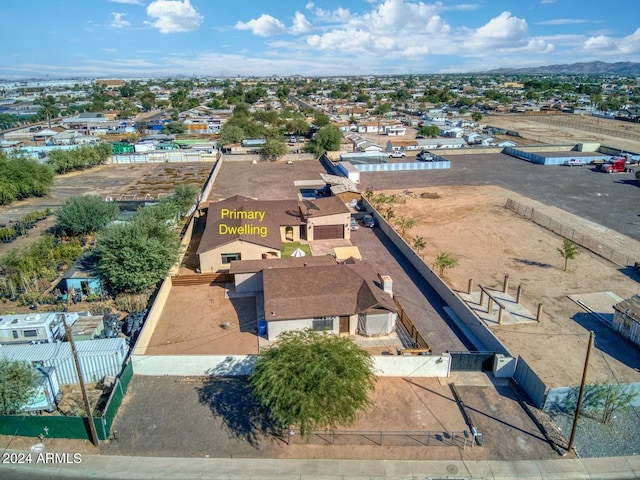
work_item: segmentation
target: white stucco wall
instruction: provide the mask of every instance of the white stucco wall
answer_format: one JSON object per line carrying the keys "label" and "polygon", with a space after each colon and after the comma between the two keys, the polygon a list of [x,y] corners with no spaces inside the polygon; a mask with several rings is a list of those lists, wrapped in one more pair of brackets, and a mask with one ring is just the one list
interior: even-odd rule
{"label": "white stucco wall", "polygon": [[[134,355],[132,357],[134,375],[161,376],[167,375],[174,376],[247,376],[254,370],[257,355]],[[450,358],[447,354],[439,356],[403,356],[389,355],[373,356],[373,368],[376,375],[383,377],[449,377]]]}
{"label": "white stucco wall", "polygon": [[[269,340],[274,340],[282,333],[286,331],[299,330],[303,330],[307,328],[312,328],[313,319],[298,319],[296,320],[289,320],[267,321],[267,334]],[[333,317],[333,328],[329,331],[332,333],[339,333],[339,317]]]}

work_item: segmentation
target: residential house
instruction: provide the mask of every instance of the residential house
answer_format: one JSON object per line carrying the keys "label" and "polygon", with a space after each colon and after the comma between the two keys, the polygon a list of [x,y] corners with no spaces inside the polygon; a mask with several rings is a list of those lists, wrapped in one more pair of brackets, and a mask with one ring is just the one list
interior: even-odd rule
{"label": "residential house", "polygon": [[253,259],[272,257],[279,257],[283,240],[296,241],[300,239],[302,221],[296,200],[260,201],[237,195],[218,202],[209,203],[206,215],[206,225],[197,251],[201,272],[213,272],[227,270],[232,260]]}
{"label": "residential house", "polygon": [[320,198],[313,200],[303,200],[299,202],[299,206],[301,217],[303,221],[303,232],[304,238],[308,241],[334,239],[350,239],[350,211],[341,198],[332,196],[330,197]]}
{"label": "residential house", "polygon": [[416,140],[417,143],[421,150],[425,150],[447,148],[460,148],[466,145],[466,141],[461,138],[431,138],[429,139],[420,139]]}
{"label": "residential house", "polygon": [[343,239],[350,239],[350,210],[340,198],[330,197],[299,201],[293,200],[256,200],[237,195],[219,202],[210,203],[207,210],[205,228],[197,251],[201,272],[227,271],[232,260],[253,260],[271,258],[279,258],[283,242],[305,240],[309,241],[338,238]]}
{"label": "residential house", "polygon": [[406,135],[406,127],[403,125],[394,125],[392,126],[386,126],[385,131],[386,135],[391,136],[402,136]]}
{"label": "residential house", "polygon": [[298,258],[279,260],[268,260],[253,262],[232,262],[230,271],[235,277],[236,290],[247,292],[253,292],[262,296],[263,302],[256,302],[263,307],[258,307],[258,331],[269,340],[275,340],[282,332],[310,329],[344,335],[355,335],[374,336],[387,335],[394,331],[397,314],[396,306],[392,298],[391,279],[387,276],[376,276],[374,269],[367,263],[351,259],[339,265],[330,255],[320,257]]}

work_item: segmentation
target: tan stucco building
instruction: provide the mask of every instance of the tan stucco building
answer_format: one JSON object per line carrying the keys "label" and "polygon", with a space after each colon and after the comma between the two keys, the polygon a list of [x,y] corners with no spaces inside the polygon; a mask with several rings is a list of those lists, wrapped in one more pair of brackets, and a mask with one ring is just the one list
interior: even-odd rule
{"label": "tan stucco building", "polygon": [[201,273],[228,271],[231,260],[254,260],[280,257],[283,243],[304,240],[309,241],[336,238],[350,239],[350,212],[346,205],[337,197],[332,197],[301,201],[291,200],[257,200],[238,195],[219,202],[211,202],[207,208],[205,228],[197,252]]}

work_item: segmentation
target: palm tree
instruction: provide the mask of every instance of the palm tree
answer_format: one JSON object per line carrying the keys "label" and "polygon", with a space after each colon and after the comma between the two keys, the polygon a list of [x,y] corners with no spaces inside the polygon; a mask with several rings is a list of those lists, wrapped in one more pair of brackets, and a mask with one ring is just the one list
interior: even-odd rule
{"label": "palm tree", "polygon": [[396,223],[398,227],[400,230],[402,236],[404,236],[405,232],[410,229],[417,225],[417,221],[415,219],[408,217],[404,216],[400,216],[399,218],[398,216]]}
{"label": "palm tree", "polygon": [[48,120],[48,127],[51,128],[51,118],[59,113],[59,110],[56,104],[54,97],[50,95],[40,97],[33,103],[35,103],[41,106],[40,112],[41,116],[42,116]]}
{"label": "palm tree", "polygon": [[577,257],[580,252],[577,244],[566,238],[564,238],[562,247],[557,249],[558,251],[564,259],[564,266],[563,270],[567,271],[568,260],[572,260]]}
{"label": "palm tree", "polygon": [[434,268],[439,268],[439,275],[443,277],[444,270],[449,268],[453,268],[459,266],[458,259],[448,252],[444,252],[437,255],[435,259],[433,264]]}
{"label": "palm tree", "polygon": [[413,245],[419,256],[421,252],[426,246],[426,242],[425,239],[421,236],[415,236],[413,241]]}

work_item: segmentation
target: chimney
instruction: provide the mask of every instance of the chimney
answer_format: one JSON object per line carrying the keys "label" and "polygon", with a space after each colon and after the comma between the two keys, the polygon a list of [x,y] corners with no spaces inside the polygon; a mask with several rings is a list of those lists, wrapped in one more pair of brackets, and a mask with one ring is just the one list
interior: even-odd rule
{"label": "chimney", "polygon": [[391,296],[393,296],[393,290],[392,292],[393,282],[390,276],[386,275],[378,274],[380,281],[383,290]]}

